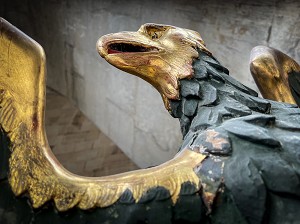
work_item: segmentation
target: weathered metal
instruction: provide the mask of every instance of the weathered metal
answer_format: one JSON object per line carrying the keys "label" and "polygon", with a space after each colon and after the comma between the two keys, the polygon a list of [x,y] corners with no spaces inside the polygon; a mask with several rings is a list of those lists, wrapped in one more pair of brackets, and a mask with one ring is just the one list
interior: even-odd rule
{"label": "weathered metal", "polygon": [[[34,209],[40,208],[50,201],[54,202],[56,209],[62,212],[77,207],[83,210],[106,207],[116,204],[140,203],[142,207],[144,203],[157,200],[163,200],[169,204],[177,203],[178,198],[182,194],[181,189],[190,189],[190,194],[195,194],[200,188],[201,182],[193,170],[207,156],[188,150],[184,150],[173,159],[166,163],[159,166],[107,177],[95,178],[77,176],[64,169],[54,156],[48,144],[44,128],[45,79],[45,58],[43,50],[37,43],[3,19],[0,19],[0,29],[1,33],[0,44],[0,60],[1,64],[0,75],[0,84],[1,96],[0,100],[1,112],[0,122],[3,131],[10,141],[9,167],[2,170],[8,170],[8,175],[1,173],[4,178],[4,185],[8,181],[12,191],[16,196],[27,195],[30,199],[30,203]],[[115,221],[119,215],[111,214],[110,218]]]}
{"label": "weathered metal", "polygon": [[55,158],[48,145],[44,128],[45,74],[45,59],[43,50],[38,44],[4,20],[0,18],[0,91],[0,122],[3,134],[1,141],[0,160],[1,173],[0,214],[1,223],[20,223],[20,219],[27,223],[69,223],[248,223],[290,223],[300,221],[300,213],[296,210],[300,205],[300,163],[299,159],[300,131],[300,109],[295,105],[277,102],[257,97],[257,93],[230,77],[228,70],[219,63],[206,48],[199,34],[193,31],[170,26],[151,24],[143,25],[139,31],[106,35],[98,41],[98,51],[108,62],[149,82],[161,93],[166,107],[173,117],[179,118],[184,140],[180,150],[174,159],[159,166],[107,177],[93,178],[77,176],[65,170]]}

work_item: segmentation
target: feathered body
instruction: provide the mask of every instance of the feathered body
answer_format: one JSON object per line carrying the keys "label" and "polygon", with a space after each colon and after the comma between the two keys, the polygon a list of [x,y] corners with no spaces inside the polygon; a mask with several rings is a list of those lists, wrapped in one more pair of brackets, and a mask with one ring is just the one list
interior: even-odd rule
{"label": "feathered body", "polygon": [[45,59],[42,48],[34,41],[0,18],[0,121],[1,125],[0,176],[0,223],[16,224],[21,223],[131,223],[252,223],[296,223],[300,221],[300,175],[300,109],[293,105],[258,98],[256,93],[229,76],[229,72],[208,51],[198,33],[176,27],[153,24],[143,25],[137,33],[122,33],[106,36],[99,42],[100,53],[107,60],[118,67],[141,77],[152,84],[161,94],[166,107],[173,117],[179,118],[184,140],[180,150],[173,159],[157,167],[111,176],[98,178],[80,177],[69,172],[62,167],[51,152],[44,129]]}
{"label": "feathered body", "polygon": [[[197,173],[204,183],[203,190],[212,192],[221,186],[216,192],[217,196],[211,218],[217,223],[238,223],[242,222],[249,223],[297,223],[300,219],[300,215],[297,209],[300,205],[300,110],[297,106],[258,98],[255,92],[246,87],[228,75],[228,71],[215,59],[200,51],[199,58],[193,64],[195,72],[194,78],[181,81],[181,101],[171,101],[172,115],[179,118],[184,139],[181,149],[188,148],[207,154],[208,156]],[[228,217],[234,218],[229,222]]]}

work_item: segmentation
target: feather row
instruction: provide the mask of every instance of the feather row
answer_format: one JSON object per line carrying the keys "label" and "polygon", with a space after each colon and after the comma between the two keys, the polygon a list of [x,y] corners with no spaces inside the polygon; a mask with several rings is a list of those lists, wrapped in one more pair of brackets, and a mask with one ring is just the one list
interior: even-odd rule
{"label": "feather row", "polygon": [[[193,170],[195,165],[201,163],[205,156],[188,150],[191,153],[196,153],[187,159],[183,157],[179,159],[174,159],[173,163],[143,170],[139,170],[134,173],[123,174],[111,177],[95,179],[83,178],[79,181],[57,173],[43,154],[43,149],[33,142],[28,138],[23,144],[15,146],[10,159],[10,172],[9,181],[15,194],[20,195],[27,192],[32,202],[34,208],[38,208],[50,200],[54,200],[56,206],[59,211],[65,211],[77,205],[80,209],[88,209],[98,207],[107,207],[117,202],[117,201],[126,203],[130,202],[139,203],[143,203],[150,200],[153,200],[161,194],[161,189],[167,189],[168,195],[163,197],[170,198],[175,204],[179,196],[182,185],[188,182],[195,187],[196,191],[200,191],[201,185],[199,178]],[[152,191],[156,192],[153,197],[148,197],[148,193]]]}
{"label": "feather row", "polygon": [[13,103],[12,96],[6,91],[1,91],[0,100],[0,121],[1,125],[6,132],[10,132],[14,129],[15,129],[17,125],[16,112]]}

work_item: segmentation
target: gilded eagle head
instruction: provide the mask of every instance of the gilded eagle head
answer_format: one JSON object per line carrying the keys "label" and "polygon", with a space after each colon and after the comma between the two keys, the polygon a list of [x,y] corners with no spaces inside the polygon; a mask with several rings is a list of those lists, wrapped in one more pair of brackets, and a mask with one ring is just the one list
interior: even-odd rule
{"label": "gilded eagle head", "polygon": [[124,71],[135,75],[147,81],[159,91],[163,99],[165,105],[168,110],[170,109],[169,100],[179,99],[179,80],[192,77],[194,72],[192,65],[194,59],[198,58],[198,50],[204,51],[209,54],[211,54],[206,47],[199,33],[188,29],[179,28],[174,26],[148,23],[141,26],[137,32],[122,32],[105,35],[98,40],[97,47],[99,54],[111,64]]}

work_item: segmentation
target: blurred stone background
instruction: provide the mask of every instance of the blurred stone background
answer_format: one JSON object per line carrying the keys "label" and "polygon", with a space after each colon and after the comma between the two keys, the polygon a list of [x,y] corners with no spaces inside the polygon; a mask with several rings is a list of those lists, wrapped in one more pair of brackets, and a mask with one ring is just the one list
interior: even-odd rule
{"label": "blurred stone background", "polygon": [[138,169],[138,168],[122,151],[113,141],[109,138],[90,120],[74,105],[65,97],[48,87],[47,92],[47,99],[45,123],[48,141],[53,152],[57,158],[63,165],[67,169],[75,174],[87,176],[105,176]]}
{"label": "blurred stone background", "polygon": [[263,1],[247,0],[154,0],[150,1],[144,0],[51,0],[47,1],[37,0],[1,0],[0,16],[11,22],[40,43],[44,48],[47,56],[48,76],[47,85],[67,97],[104,133],[110,138],[140,167],[146,167],[162,163],[174,156],[178,149],[181,141],[181,136],[177,120],[171,118],[165,109],[159,95],[154,88],[138,78],[124,73],[111,66],[100,57],[95,49],[96,42],[100,36],[109,33],[127,30],[134,31],[142,24],[149,22],[168,24],[199,31],[208,47],[214,54],[230,71],[232,75],[244,84],[257,90],[250,74],[248,62],[251,49],[257,45],[265,45],[277,48],[300,62],[300,0],[267,0]]}

